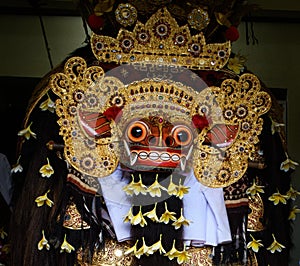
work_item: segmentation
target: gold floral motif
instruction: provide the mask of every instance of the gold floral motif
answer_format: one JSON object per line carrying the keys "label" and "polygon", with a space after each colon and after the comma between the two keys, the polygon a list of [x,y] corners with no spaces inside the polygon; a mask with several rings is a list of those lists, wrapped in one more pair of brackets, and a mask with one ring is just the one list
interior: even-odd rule
{"label": "gold floral motif", "polygon": [[66,212],[64,217],[63,226],[66,228],[73,230],[89,229],[91,227],[84,221],[83,221],[81,216],[75,204],[73,202],[67,207]]}
{"label": "gold floral motif", "polygon": [[263,202],[260,195],[259,194],[255,194],[254,196],[249,197],[249,207],[251,211],[248,216],[248,221],[247,230],[253,232],[260,231],[264,230],[264,227],[262,223],[262,220],[264,212],[264,207]]}
{"label": "gold floral motif", "polygon": [[77,256],[79,264],[79,265],[84,266],[91,266],[89,265],[96,266],[102,265],[111,266],[128,266],[132,265],[134,259],[133,255],[127,254],[129,255],[125,255],[125,251],[129,249],[130,245],[128,242],[124,242],[118,243],[117,241],[113,240],[109,240],[105,242],[105,246],[104,251],[100,250],[94,253],[93,259],[91,264],[87,262],[87,254],[81,251],[78,251]]}
{"label": "gold floral motif", "polygon": [[[89,264],[87,261],[87,253],[81,251],[80,249],[77,253],[78,262],[80,266],[96,266],[100,265],[113,266],[131,266],[134,260],[134,253],[136,253],[136,244],[131,248],[130,242],[122,242],[120,243],[115,240],[107,240],[105,243],[104,253],[102,250],[94,253],[92,263]],[[212,257],[211,259],[212,248],[208,246],[197,248],[196,247],[186,248],[186,256],[188,256],[189,260],[180,264],[183,266],[193,266],[197,265],[206,266],[212,266]],[[171,250],[168,252],[164,251],[161,246],[161,242],[160,241],[149,247],[154,252],[159,251],[163,255],[167,256],[171,254],[176,254],[175,249]],[[126,251],[132,249],[132,252],[128,252]],[[149,255],[151,252],[149,249]]]}

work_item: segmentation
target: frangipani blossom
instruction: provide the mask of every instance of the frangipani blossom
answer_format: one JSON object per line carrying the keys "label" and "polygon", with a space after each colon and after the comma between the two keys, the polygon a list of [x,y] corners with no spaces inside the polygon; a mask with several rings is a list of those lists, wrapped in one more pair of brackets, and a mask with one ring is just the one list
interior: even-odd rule
{"label": "frangipani blossom", "polygon": [[251,248],[254,252],[258,252],[260,247],[263,247],[263,244],[260,242],[263,240],[256,240],[250,233],[250,237],[252,238],[252,242],[251,240],[247,245],[248,250],[249,249]]}
{"label": "frangipani blossom", "polygon": [[35,201],[36,202],[38,207],[40,207],[44,205],[46,202],[46,205],[50,206],[48,207],[53,207],[51,206],[55,203],[53,201],[49,199],[47,195],[50,191],[49,189],[45,194],[36,198]]}
{"label": "frangipani blossom", "polygon": [[157,203],[155,203],[154,208],[150,211],[143,214],[144,217],[148,217],[150,219],[154,222],[159,222],[159,220],[157,216],[156,211]]}
{"label": "frangipani blossom", "polygon": [[127,193],[127,194],[132,196],[133,194],[137,195],[141,194],[146,195],[147,191],[147,187],[142,183],[141,176],[138,177],[140,178],[138,182],[134,182],[134,177],[132,174],[132,179],[131,183],[130,183],[122,189]]}
{"label": "frangipani blossom", "polygon": [[138,259],[143,255],[148,255],[153,254],[152,250],[145,244],[145,240],[143,236],[142,238],[143,244],[134,254]]}
{"label": "frangipani blossom", "polygon": [[189,261],[191,257],[190,253],[189,255],[186,249],[186,245],[184,243],[184,249],[181,251],[177,251],[176,258],[177,256],[177,263],[180,264],[185,263]]}
{"label": "frangipani blossom", "polygon": [[177,257],[178,250],[175,248],[175,241],[176,241],[174,238],[173,243],[171,250],[166,253],[165,256],[166,256],[171,260],[172,260]]}
{"label": "frangipani blossom", "polygon": [[288,199],[292,199],[294,202],[299,194],[300,196],[300,192],[296,190],[291,186],[289,190],[286,195],[288,196]]}
{"label": "frangipani blossom", "polygon": [[173,195],[176,196],[178,191],[177,190],[178,186],[177,185],[173,183],[172,179],[172,175],[170,178],[170,183],[167,189],[168,194],[171,196]]}
{"label": "frangipani blossom", "polygon": [[271,118],[270,117],[271,121],[271,131],[272,135],[273,135],[280,130],[280,127],[284,127],[285,125],[284,123],[280,123],[276,122]]}
{"label": "frangipani blossom", "polygon": [[135,254],[137,250],[137,245],[139,241],[140,240],[137,240],[134,245],[135,246],[133,246],[124,252],[125,255],[131,254],[131,253]]}
{"label": "frangipani blossom", "polygon": [[244,69],[244,65],[246,61],[246,59],[245,57],[240,55],[241,54],[236,54],[234,57],[229,59],[227,67],[231,70],[237,74],[240,74],[243,69]]}
{"label": "frangipani blossom", "polygon": [[150,186],[149,186],[147,191],[148,191],[149,194],[153,197],[161,197],[161,190],[162,190],[166,191],[167,189],[161,185],[160,184],[158,181],[158,175],[156,175],[156,179],[154,183]]}
{"label": "frangipani blossom", "polygon": [[20,155],[17,160],[16,164],[15,164],[12,166],[11,173],[15,173],[20,172],[20,174],[23,170],[23,167],[21,165],[19,161],[20,161],[21,155]]}
{"label": "frangipani blossom", "polygon": [[177,189],[177,193],[176,196],[181,199],[183,198],[184,194],[187,194],[189,190],[189,187],[187,187],[183,185],[181,185],[181,181],[180,179],[179,184]]}
{"label": "frangipani blossom", "polygon": [[36,134],[32,131],[31,132],[31,128],[32,122],[31,122],[28,127],[18,132],[18,136],[24,136],[28,141],[32,135],[33,138],[36,138]]}
{"label": "frangipani blossom", "polygon": [[44,230],[42,230],[42,239],[39,241],[38,246],[38,250],[43,250],[41,249],[46,248],[48,251],[50,248],[50,246],[47,239],[45,237]]}
{"label": "frangipani blossom", "polygon": [[297,205],[293,206],[292,210],[290,212],[288,219],[291,220],[295,220],[296,218],[296,214],[299,213],[300,213],[300,209],[297,208]]}
{"label": "frangipani blossom", "polygon": [[272,253],[275,253],[277,250],[277,252],[281,252],[283,248],[284,250],[285,246],[279,243],[275,238],[274,234],[272,234],[274,242],[273,240],[272,244],[266,249],[268,250]]}
{"label": "frangipani blossom", "polygon": [[126,222],[131,222],[134,216],[133,217],[132,211],[132,207],[131,207],[128,212],[126,216],[125,216],[123,220],[124,224]]}
{"label": "frangipani blossom", "polygon": [[283,195],[279,193],[279,191],[277,191],[277,192],[272,194],[268,199],[271,201],[273,201],[273,204],[276,205],[280,203],[285,204],[287,203],[288,196],[287,195]]}
{"label": "frangipani blossom", "polygon": [[40,168],[39,173],[40,173],[42,177],[46,177],[48,178],[54,173],[54,169],[53,168],[50,164],[48,157],[47,159],[47,164],[44,165]]}
{"label": "frangipani blossom", "polygon": [[47,92],[47,97],[48,97],[45,101],[41,103],[39,107],[42,111],[46,111],[47,110],[53,113],[54,113],[55,109],[55,103],[53,102]]}
{"label": "frangipani blossom", "polygon": [[173,223],[171,224],[176,228],[174,229],[178,229],[182,226],[189,226],[190,222],[190,221],[186,219],[183,215],[183,210],[181,207],[181,216]]}
{"label": "frangipani blossom", "polygon": [[4,230],[4,227],[1,227],[0,230],[0,238],[3,239],[8,235]]}
{"label": "frangipani blossom", "polygon": [[64,240],[61,246],[60,253],[65,252],[70,253],[76,249],[72,246],[72,245],[67,242],[66,238],[66,234],[65,233]]}
{"label": "frangipani blossom", "polygon": [[159,252],[161,255],[166,253],[166,252],[163,247],[161,242],[162,236],[162,234],[160,234],[160,237],[159,241],[158,241],[151,246],[148,248],[150,248],[152,253],[157,252],[155,251],[159,251]]}
{"label": "frangipani blossom", "polygon": [[174,212],[170,212],[167,207],[167,203],[165,201],[165,211],[161,216],[159,221],[162,223],[168,224],[170,220],[175,221],[176,221],[176,217],[173,215],[177,214]]}
{"label": "frangipani blossom", "polygon": [[291,169],[295,170],[296,166],[300,165],[297,163],[299,162],[296,162],[290,159],[289,158],[288,154],[286,152],[286,157],[287,159],[283,162],[282,162],[280,166],[280,170],[282,170],[286,172],[287,172]]}
{"label": "frangipani blossom", "polygon": [[138,213],[139,214],[134,215],[131,220],[131,224],[133,225],[137,225],[138,224],[142,227],[143,227],[148,224],[147,223],[147,222],[143,216],[141,209],[142,207],[141,205]]}
{"label": "frangipani blossom", "polygon": [[252,197],[259,193],[264,193],[264,189],[263,191],[264,186],[260,186],[256,184],[256,183],[254,179],[252,186],[247,189],[246,192],[246,193]]}

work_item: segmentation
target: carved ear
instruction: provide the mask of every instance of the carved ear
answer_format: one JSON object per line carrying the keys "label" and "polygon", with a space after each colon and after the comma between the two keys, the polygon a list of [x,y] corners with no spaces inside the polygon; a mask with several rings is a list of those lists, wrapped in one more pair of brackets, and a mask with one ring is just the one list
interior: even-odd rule
{"label": "carved ear", "polygon": [[201,132],[201,130],[209,125],[209,122],[206,116],[205,115],[201,116],[197,114],[192,117],[192,122],[195,128],[199,129]]}
{"label": "carved ear", "polygon": [[217,125],[214,125],[207,133],[203,144],[207,145],[216,146],[220,148],[222,148],[227,147],[233,143],[237,135],[239,129],[238,125],[232,125],[221,124]]}
{"label": "carved ear", "polygon": [[95,112],[81,111],[80,109],[79,114],[79,122],[83,129],[86,134],[90,137],[98,138],[102,138],[111,137],[111,133],[110,120],[103,114],[102,114]]}
{"label": "carved ear", "polygon": [[120,107],[114,106],[109,107],[106,111],[104,111],[103,115],[107,117],[106,118],[110,120],[114,120],[117,123],[120,119],[122,115],[122,109]]}

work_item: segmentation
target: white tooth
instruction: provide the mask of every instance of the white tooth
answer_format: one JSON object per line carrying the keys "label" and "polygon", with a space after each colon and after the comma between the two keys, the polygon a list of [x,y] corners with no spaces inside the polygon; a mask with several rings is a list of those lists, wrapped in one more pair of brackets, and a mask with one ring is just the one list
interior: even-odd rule
{"label": "white tooth", "polygon": [[170,155],[166,153],[164,153],[160,155],[160,159],[163,161],[167,161],[170,160]]}
{"label": "white tooth", "polygon": [[159,158],[159,154],[155,152],[151,152],[149,155],[149,159],[152,160],[158,160]]}
{"label": "white tooth", "polygon": [[180,161],[180,166],[182,171],[184,171],[186,167],[186,158],[184,157],[182,157]]}
{"label": "white tooth", "polygon": [[186,161],[187,159],[188,161],[192,153],[193,147],[193,145],[191,145],[191,146],[188,153],[186,157]]}
{"label": "white tooth", "polygon": [[146,152],[140,152],[139,154],[139,158],[143,159],[143,160],[147,159],[148,155]]}
{"label": "white tooth", "polygon": [[123,140],[124,146],[128,156],[130,156],[130,150],[128,144],[125,140]]}
{"label": "white tooth", "polygon": [[134,165],[137,160],[138,156],[138,154],[136,153],[131,153],[130,156],[130,164],[131,166]]}
{"label": "white tooth", "polygon": [[177,161],[181,160],[180,159],[180,158],[177,154],[173,154],[175,155],[172,155],[171,159],[176,162]]}

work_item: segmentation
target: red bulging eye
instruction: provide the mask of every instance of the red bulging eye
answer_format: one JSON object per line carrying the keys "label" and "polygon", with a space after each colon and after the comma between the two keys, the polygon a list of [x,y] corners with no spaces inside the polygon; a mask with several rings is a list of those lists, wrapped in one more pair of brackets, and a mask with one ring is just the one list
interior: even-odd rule
{"label": "red bulging eye", "polygon": [[193,139],[191,130],[188,128],[184,126],[176,126],[178,127],[174,127],[172,134],[172,135],[174,139],[176,144],[181,146],[185,146],[191,143],[192,139]]}
{"label": "red bulging eye", "polygon": [[127,136],[130,141],[137,142],[143,141],[146,137],[147,135],[148,129],[146,125],[146,124],[139,122],[133,122],[127,129]]}

